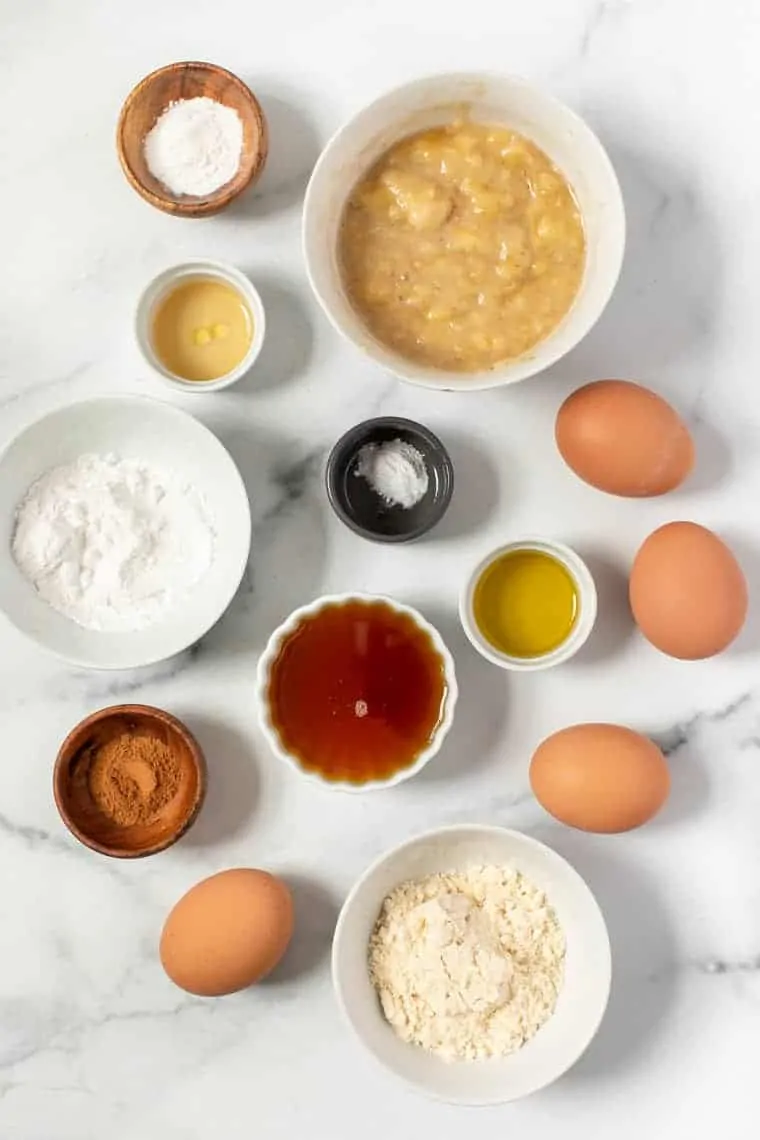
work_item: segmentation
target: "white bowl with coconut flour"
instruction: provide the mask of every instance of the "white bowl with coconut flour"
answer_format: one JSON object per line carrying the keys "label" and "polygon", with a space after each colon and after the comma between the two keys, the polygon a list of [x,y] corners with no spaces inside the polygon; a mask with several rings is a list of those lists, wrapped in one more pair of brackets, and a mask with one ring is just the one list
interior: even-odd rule
{"label": "white bowl with coconut flour", "polygon": [[0,457],[0,608],[13,625],[48,651],[86,668],[130,669],[158,662],[191,646],[211,628],[227,608],[242,579],[250,548],[250,509],[244,484],[235,463],[217,437],[189,414],[152,399],[113,396],[73,404],[50,413],[21,432]]}
{"label": "white bowl with coconut flour", "polygon": [[577,1061],[597,1032],[607,1005],[611,979],[610,946],[604,919],[587,884],[559,854],[529,836],[497,827],[462,825],[421,834],[384,855],[363,874],[348,895],[337,922],[332,951],[332,978],[340,1009],[359,1040],[383,1066],[427,1096],[454,1104],[481,1105],[510,1102],[539,1090],[560,1077]]}

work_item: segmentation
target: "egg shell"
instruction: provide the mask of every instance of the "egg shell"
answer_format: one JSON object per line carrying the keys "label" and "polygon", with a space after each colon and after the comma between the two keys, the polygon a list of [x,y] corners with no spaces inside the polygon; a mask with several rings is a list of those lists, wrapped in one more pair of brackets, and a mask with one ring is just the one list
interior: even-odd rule
{"label": "egg shell", "polygon": [[190,993],[202,996],[216,996],[232,993],[250,986],[268,974],[279,962],[288,946],[293,930],[293,906],[290,891],[282,881],[266,871],[251,869],[233,869],[218,873],[198,883],[180,899],[167,917],[160,940],[160,956],[163,967],[173,982]]}
{"label": "egg shell", "polygon": [[627,831],[642,825],[652,818],[664,804],[670,790],[670,773],[663,754],[651,740],[628,728],[611,724],[575,724],[545,739],[533,755],[530,766],[530,783],[537,800],[551,815],[571,827],[595,833],[615,833]]}
{"label": "egg shell", "polygon": [[675,521],[660,527],[645,540],[634,560],[629,581],[630,602],[635,621],[646,638],[663,653],[678,659],[693,660],[708,658],[724,650],[738,635],[746,618],[748,607],[748,591],[745,577],[734,555],[722,540],[710,530],[693,522]]}
{"label": "egg shell", "polygon": [[650,497],[664,494],[679,486],[693,469],[695,455],[693,442],[687,427],[674,409],[658,394],[636,383],[620,380],[600,380],[583,386],[571,394],[562,405],[556,418],[555,435],[558,448],[567,465],[584,481],[603,492],[624,497]]}

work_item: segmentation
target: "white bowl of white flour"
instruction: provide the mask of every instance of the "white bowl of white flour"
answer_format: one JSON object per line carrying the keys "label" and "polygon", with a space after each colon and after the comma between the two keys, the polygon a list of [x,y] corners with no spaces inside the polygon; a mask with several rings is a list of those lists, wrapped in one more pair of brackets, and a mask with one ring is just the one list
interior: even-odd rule
{"label": "white bowl of white flour", "polygon": [[102,669],[128,669],[152,664],[181,652],[199,640],[226,610],[242,579],[250,548],[250,509],[243,481],[233,460],[215,435],[187,413],[152,399],[113,396],[73,404],[50,413],[21,432],[0,457],[0,608],[13,625],[48,651],[81,666]]}
{"label": "white bowl of white flour", "polygon": [[496,827],[467,825],[442,828],[407,841],[374,863],[355,884],[340,912],[333,943],[332,971],[337,1000],[350,1027],[373,1056],[391,1072],[428,1096],[455,1104],[482,1105],[510,1102],[552,1084],[577,1061],[597,1032],[608,1002],[611,979],[610,945],[603,916],[589,888],[575,870],[553,850],[524,834]]}

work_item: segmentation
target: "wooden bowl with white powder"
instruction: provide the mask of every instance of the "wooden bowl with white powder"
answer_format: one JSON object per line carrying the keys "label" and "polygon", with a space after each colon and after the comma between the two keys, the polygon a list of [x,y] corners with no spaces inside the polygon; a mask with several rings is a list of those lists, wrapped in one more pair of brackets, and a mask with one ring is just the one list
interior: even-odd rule
{"label": "wooden bowl with white powder", "polygon": [[239,78],[222,67],[206,62],[179,62],[160,68],[141,80],[130,93],[121,110],[117,130],[117,149],[123,171],[136,192],[154,207],[168,213],[189,218],[205,217],[222,211],[260,176],[268,154],[268,135],[265,117],[257,98]]}

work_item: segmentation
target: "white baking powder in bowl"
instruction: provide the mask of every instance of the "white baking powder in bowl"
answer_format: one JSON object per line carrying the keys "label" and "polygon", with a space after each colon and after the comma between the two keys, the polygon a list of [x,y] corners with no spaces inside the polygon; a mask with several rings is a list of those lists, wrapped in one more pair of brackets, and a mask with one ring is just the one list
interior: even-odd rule
{"label": "white baking powder in bowl", "polygon": [[72,463],[49,470],[32,485],[17,509],[12,544],[13,560],[41,597],[60,613],[87,629],[112,632],[139,631],[162,620],[195,589],[214,561],[214,525],[196,488],[139,460],[85,454]]}
{"label": "white baking powder in bowl", "polygon": [[239,115],[234,109],[213,99],[204,96],[172,102],[162,114],[144,140],[144,156],[150,172],[173,194],[179,196],[205,197],[215,192],[234,178],[240,165],[243,146],[243,126]]}
{"label": "white baking powder in bowl", "polygon": [[427,492],[429,484],[429,478],[423,455],[410,443],[400,438],[380,443],[367,443],[360,449],[355,473],[366,480],[374,492],[390,505],[396,505],[408,510],[421,501]]}

